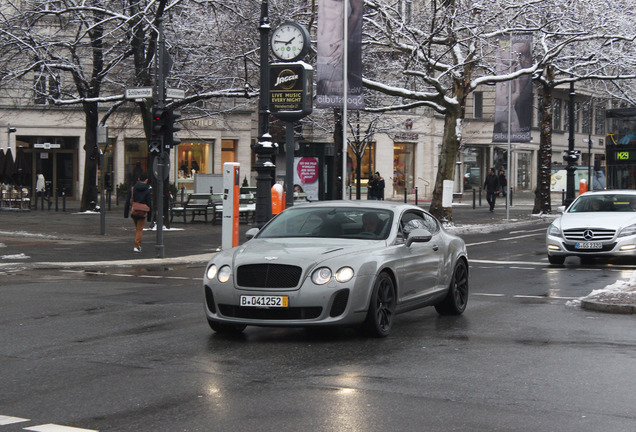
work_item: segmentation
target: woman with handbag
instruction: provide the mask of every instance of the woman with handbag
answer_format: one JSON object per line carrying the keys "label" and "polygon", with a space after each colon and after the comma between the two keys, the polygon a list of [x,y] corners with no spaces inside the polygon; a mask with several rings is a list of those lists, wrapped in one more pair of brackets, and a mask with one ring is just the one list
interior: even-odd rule
{"label": "woman with handbag", "polygon": [[141,244],[144,225],[146,219],[150,222],[152,217],[151,213],[152,203],[151,189],[148,183],[148,177],[146,173],[141,173],[138,178],[137,182],[131,189],[125,202],[124,217],[126,218],[130,215],[135,225],[135,239],[133,252],[141,253]]}

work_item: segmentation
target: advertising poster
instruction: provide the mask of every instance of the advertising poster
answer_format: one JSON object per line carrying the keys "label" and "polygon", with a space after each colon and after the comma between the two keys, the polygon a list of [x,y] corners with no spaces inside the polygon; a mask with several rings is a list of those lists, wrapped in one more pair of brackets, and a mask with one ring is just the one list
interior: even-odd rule
{"label": "advertising poster", "polygon": [[315,201],[319,199],[319,161],[317,157],[296,157],[294,160],[294,187],[296,190],[299,185],[301,192],[307,193],[307,199],[310,201]]}
{"label": "advertising poster", "polygon": [[[509,132],[511,142],[531,142],[532,102],[532,74],[526,74],[510,81],[496,83],[495,119],[493,137],[493,142],[507,142]],[[514,34],[500,39],[497,55],[497,75],[504,75],[532,66],[532,34]]]}
{"label": "advertising poster", "polygon": [[[338,108],[343,106],[344,82],[344,5],[344,0],[318,0],[317,58],[316,79],[317,84],[316,103],[316,108]],[[347,69],[348,74],[347,103],[349,109],[364,109],[362,78],[361,41],[363,6],[363,0],[348,0],[348,6]]]}

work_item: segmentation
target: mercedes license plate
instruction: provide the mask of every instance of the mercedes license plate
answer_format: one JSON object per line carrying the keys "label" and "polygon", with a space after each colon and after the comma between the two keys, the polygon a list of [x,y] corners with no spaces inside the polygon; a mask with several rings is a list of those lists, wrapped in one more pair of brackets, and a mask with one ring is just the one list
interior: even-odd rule
{"label": "mercedes license plate", "polygon": [[575,248],[578,249],[588,249],[586,250],[593,249],[602,249],[602,243],[600,242],[580,242],[575,244]]}
{"label": "mercedes license plate", "polygon": [[241,295],[240,298],[240,306],[247,307],[269,307],[284,308],[288,307],[288,296],[274,296],[252,295]]}

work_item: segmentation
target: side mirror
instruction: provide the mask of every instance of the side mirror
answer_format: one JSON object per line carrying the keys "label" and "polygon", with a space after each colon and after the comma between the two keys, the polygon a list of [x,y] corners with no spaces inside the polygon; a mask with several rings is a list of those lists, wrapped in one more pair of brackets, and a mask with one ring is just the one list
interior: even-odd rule
{"label": "side mirror", "polygon": [[422,229],[414,229],[409,235],[406,242],[406,247],[410,247],[412,243],[422,243],[429,242],[432,238],[432,234],[428,230]]}
{"label": "side mirror", "polygon": [[557,212],[562,214],[563,213],[565,212],[566,207],[564,206],[558,206],[556,210],[557,210]]}
{"label": "side mirror", "polygon": [[259,231],[259,228],[250,228],[246,233],[246,238],[249,240],[253,238]]}

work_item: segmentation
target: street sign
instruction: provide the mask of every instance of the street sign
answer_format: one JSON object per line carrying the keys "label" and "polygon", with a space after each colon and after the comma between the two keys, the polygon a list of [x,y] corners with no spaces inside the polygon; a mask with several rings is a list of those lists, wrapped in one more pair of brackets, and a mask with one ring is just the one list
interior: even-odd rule
{"label": "street sign", "polygon": [[185,90],[173,88],[167,88],[166,91],[166,98],[169,99],[178,99],[180,100],[185,98]]}
{"label": "street sign", "polygon": [[59,148],[61,147],[59,143],[37,143],[32,146],[35,148],[42,148],[48,150],[54,148]]}
{"label": "street sign", "polygon": [[146,87],[144,88],[134,88],[126,89],[125,94],[126,99],[134,99],[153,98],[153,87]]}

